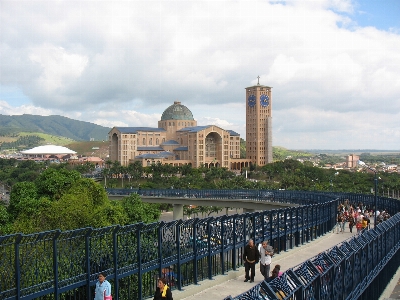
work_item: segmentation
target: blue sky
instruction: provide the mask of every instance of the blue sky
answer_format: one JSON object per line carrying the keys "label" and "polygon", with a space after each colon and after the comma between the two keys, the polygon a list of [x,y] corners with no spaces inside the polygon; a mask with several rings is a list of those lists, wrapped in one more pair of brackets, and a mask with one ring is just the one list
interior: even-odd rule
{"label": "blue sky", "polygon": [[355,14],[355,18],[357,22],[360,26],[373,26],[378,29],[385,30],[397,30],[398,33],[400,29],[400,1],[396,0],[386,0],[382,1],[372,0],[361,0],[356,2],[355,8],[356,12]]}
{"label": "blue sky", "polygon": [[199,125],[215,125],[238,132],[245,139],[245,88],[255,84],[260,75],[260,84],[272,86],[273,145],[294,149],[373,149],[400,150],[400,17],[400,1],[320,0],[267,1],[263,0],[214,1],[204,0],[180,1],[145,0],[121,1],[81,0],[77,2],[41,0],[27,2],[4,0],[0,3],[0,114],[7,115],[25,114],[60,115],[109,127],[118,126],[147,126],[156,127],[163,111],[177,100],[190,109]]}
{"label": "blue sky", "polygon": [[0,99],[5,101],[13,105],[14,106],[20,106],[24,104],[28,104],[31,102],[29,98],[23,94],[22,90],[16,86],[12,86],[2,85],[0,91]]}

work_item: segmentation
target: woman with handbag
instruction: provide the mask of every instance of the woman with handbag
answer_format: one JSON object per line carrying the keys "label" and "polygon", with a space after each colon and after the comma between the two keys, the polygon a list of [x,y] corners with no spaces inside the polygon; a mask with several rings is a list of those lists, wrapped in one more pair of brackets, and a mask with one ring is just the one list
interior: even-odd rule
{"label": "woman with handbag", "polygon": [[98,277],[98,281],[96,282],[95,291],[95,295],[94,300],[111,300],[111,285],[106,279],[106,273],[101,271]]}

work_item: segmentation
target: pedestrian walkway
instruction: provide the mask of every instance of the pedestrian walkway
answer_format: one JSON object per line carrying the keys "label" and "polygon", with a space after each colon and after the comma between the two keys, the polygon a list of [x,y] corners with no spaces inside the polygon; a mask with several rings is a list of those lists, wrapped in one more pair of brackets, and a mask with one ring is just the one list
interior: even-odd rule
{"label": "pedestrian walkway", "polygon": [[[198,285],[185,286],[182,291],[176,290],[172,291],[174,300],[219,299],[221,300],[230,295],[234,297],[245,292],[262,281],[263,277],[259,270],[259,266],[257,263],[256,268],[256,274],[254,283],[244,282],[244,266],[235,271],[230,271],[223,275],[214,276],[212,280],[206,280],[200,281]],[[317,255],[350,238],[356,234],[356,227],[351,234],[347,227],[344,233],[336,233],[336,229],[332,232],[328,233],[323,236],[301,246],[279,254],[274,255],[271,266],[271,271],[276,264],[280,264],[283,272]],[[381,296],[380,300],[400,299],[400,266],[398,271],[386,289]],[[163,212],[159,221],[172,221],[172,212]],[[229,210],[228,214],[234,214],[238,212],[233,210]],[[225,214],[222,212],[213,216]],[[373,229],[373,219],[371,225]]]}
{"label": "pedestrian walkway", "polygon": [[[183,291],[173,290],[173,296],[174,300],[219,299],[221,300],[230,295],[234,297],[245,292],[262,281],[263,277],[259,270],[259,266],[257,263],[256,268],[256,274],[254,283],[244,282],[244,267],[239,268],[237,271],[231,271],[224,275],[219,275],[210,280],[201,281],[198,285],[185,286]],[[356,234],[355,229],[351,234],[347,228],[347,232],[341,233],[328,233],[321,237],[313,241],[285,252],[275,255],[272,260],[271,271],[276,264],[281,264],[281,272],[296,266],[309,259],[317,255],[350,238]],[[393,290],[393,286],[387,293],[386,298],[391,296]],[[383,294],[381,299],[385,299]],[[398,277],[395,281],[398,282]]]}
{"label": "pedestrian walkway", "polygon": [[400,299],[400,267],[399,267],[396,273],[393,277],[391,281],[385,290],[382,294],[380,298],[380,300],[389,300]]}

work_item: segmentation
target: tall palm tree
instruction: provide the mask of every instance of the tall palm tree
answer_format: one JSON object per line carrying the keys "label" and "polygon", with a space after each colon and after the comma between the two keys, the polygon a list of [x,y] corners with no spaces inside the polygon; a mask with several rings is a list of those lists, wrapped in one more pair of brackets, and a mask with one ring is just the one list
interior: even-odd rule
{"label": "tall palm tree", "polygon": [[105,187],[107,187],[107,176],[109,175],[110,171],[109,169],[105,168],[103,168],[101,172],[104,178],[105,183]]}

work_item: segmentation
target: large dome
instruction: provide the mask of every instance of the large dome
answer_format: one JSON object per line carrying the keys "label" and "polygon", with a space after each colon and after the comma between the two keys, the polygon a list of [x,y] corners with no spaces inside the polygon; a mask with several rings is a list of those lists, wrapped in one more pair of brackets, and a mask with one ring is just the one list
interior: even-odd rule
{"label": "large dome", "polygon": [[173,105],[169,106],[163,113],[161,118],[162,122],[164,120],[194,120],[192,113],[187,107],[181,104],[181,102],[175,101]]}

